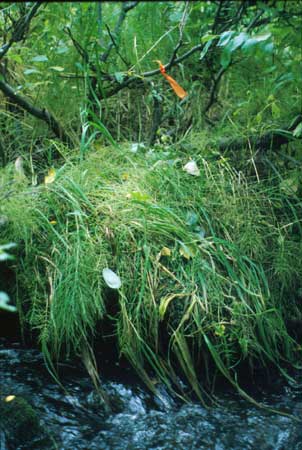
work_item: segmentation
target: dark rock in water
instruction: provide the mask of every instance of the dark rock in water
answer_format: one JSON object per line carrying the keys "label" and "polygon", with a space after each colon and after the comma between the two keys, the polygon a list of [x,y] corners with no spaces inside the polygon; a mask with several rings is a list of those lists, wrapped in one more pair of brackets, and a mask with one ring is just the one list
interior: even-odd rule
{"label": "dark rock in water", "polygon": [[38,450],[55,448],[50,441],[41,425],[37,414],[31,405],[24,398],[17,396],[10,395],[8,396],[1,396],[0,401],[0,431],[2,431],[2,436],[0,440],[5,439],[6,448],[13,450],[21,449],[25,450],[34,449]]}

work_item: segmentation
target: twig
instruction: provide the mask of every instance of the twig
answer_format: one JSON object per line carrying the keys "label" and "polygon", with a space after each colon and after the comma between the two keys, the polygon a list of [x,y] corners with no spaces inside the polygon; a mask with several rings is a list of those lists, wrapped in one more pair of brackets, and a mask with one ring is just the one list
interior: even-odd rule
{"label": "twig", "polygon": [[264,10],[260,10],[258,13],[250,23],[247,27],[246,30],[246,32],[250,31],[258,21],[264,12]]}
{"label": "twig", "polygon": [[[125,19],[128,12],[135,7],[136,7],[139,2],[137,1],[132,1],[128,2],[123,2],[118,20],[113,31],[114,35],[118,37],[120,34],[122,25]],[[106,51],[100,56],[100,61],[102,62],[106,62],[114,45],[112,41],[111,41],[108,46]]]}
{"label": "twig", "polygon": [[[109,98],[117,94],[121,90],[131,85],[139,80],[141,82],[145,78],[151,77],[160,73],[160,69],[155,69],[151,71],[145,72],[138,76],[133,76],[125,78],[122,83],[118,83],[110,90],[105,93],[105,95],[102,95],[101,98]],[[176,65],[196,52],[203,48],[203,44],[198,44],[192,48],[180,57],[176,58],[172,64],[169,63],[164,67],[169,68]]]}
{"label": "twig", "polygon": [[0,79],[0,89],[4,94],[7,97],[15,104],[19,106],[28,112],[35,117],[46,122],[51,129],[58,138],[68,145],[72,144],[71,138],[67,135],[62,127],[59,123],[50,112],[45,109],[41,109],[36,107],[30,103],[23,97],[15,93],[12,87],[4,81]]}
{"label": "twig", "polygon": [[179,50],[183,42],[183,32],[188,15],[187,11],[188,11],[189,2],[187,0],[185,7],[179,26],[179,37],[178,42],[176,46],[173,51],[172,55],[170,59],[169,64],[171,66],[176,58],[178,50]]}
{"label": "twig", "polygon": [[[203,111],[205,115],[217,100],[216,95],[217,89],[220,81],[222,77],[229,67],[235,63],[231,63],[225,68],[220,68],[216,76],[214,74],[213,77],[213,82],[211,88],[209,100]],[[246,28],[246,32],[250,31],[257,23],[262,14],[263,14],[264,10],[260,10],[256,16],[252,19],[250,23]],[[243,13],[245,4],[243,2],[238,9],[238,10],[236,14],[236,21],[237,23],[240,19]],[[220,11],[222,4],[222,2],[221,2],[218,9],[220,13]]]}
{"label": "twig", "polygon": [[[299,123],[302,123],[302,116],[300,113],[291,124],[280,129],[272,130],[267,132],[261,136],[253,135],[247,137],[242,139],[238,139],[230,138],[222,139],[218,144],[218,149],[221,151],[225,151],[229,150],[236,151],[248,146],[249,144],[253,148],[263,151],[273,149],[274,151],[278,151],[282,145],[294,140],[301,139],[301,137],[293,137],[292,131],[297,127]],[[282,132],[286,132],[283,135]]]}
{"label": "twig", "polygon": [[225,68],[220,68],[220,69],[216,77],[214,77],[213,82],[210,93],[210,97],[208,102],[206,106],[203,111],[205,115],[207,112],[215,102],[215,97],[217,88],[220,81],[223,75],[226,71],[229,66]]}
{"label": "twig", "polygon": [[69,36],[72,41],[74,46],[83,60],[86,64],[89,64],[89,56],[87,52],[79,43],[74,37],[72,33],[70,28],[66,26],[63,31]]}
{"label": "twig", "polygon": [[107,24],[105,25],[109,35],[114,47],[115,47],[117,54],[127,67],[129,67],[129,62],[127,62],[119,52],[118,46],[114,38],[108,25]]}
{"label": "twig", "polygon": [[21,17],[14,25],[11,38],[8,43],[4,44],[0,49],[0,60],[4,57],[14,43],[21,41],[24,37],[29,28],[30,23],[37,11],[42,5],[42,2],[36,2],[30,10],[26,15]]}
{"label": "twig", "polygon": [[213,33],[211,34],[215,34],[217,26],[219,22],[220,18],[220,12],[222,7],[223,1],[224,0],[220,0],[220,2],[216,12],[212,28],[211,32]]}

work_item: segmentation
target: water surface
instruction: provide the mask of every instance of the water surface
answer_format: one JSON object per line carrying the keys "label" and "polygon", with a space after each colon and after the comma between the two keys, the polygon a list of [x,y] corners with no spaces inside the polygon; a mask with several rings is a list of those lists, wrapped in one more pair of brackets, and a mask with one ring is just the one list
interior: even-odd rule
{"label": "water surface", "polygon": [[[110,414],[105,413],[89,379],[84,370],[71,364],[61,367],[62,381],[68,392],[63,391],[53,380],[45,368],[42,356],[37,350],[24,348],[18,343],[13,344],[4,340],[0,342],[0,376],[1,390],[7,394],[19,395],[28,400],[38,413],[43,424],[54,437],[58,450],[125,450],[238,450],[302,450],[302,425],[289,418],[270,413],[259,409],[242,399],[238,394],[229,391],[220,393],[220,405],[207,410],[197,403],[181,404],[172,398],[162,388],[162,400],[153,397],[133,376],[129,376],[124,369],[103,381],[103,386],[114,403],[114,412]],[[302,385],[291,386],[283,381],[277,380],[273,390],[266,389],[257,394],[258,400],[274,408],[282,409],[302,418]],[[0,443],[0,450],[9,450],[2,432]],[[19,446],[17,450],[30,449],[30,442],[23,446]]]}

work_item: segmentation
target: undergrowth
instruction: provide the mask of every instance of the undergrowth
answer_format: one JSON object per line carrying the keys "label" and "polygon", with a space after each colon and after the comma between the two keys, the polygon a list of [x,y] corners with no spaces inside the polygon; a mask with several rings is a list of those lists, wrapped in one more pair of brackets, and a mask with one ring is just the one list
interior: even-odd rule
{"label": "undergrowth", "polygon": [[[18,243],[20,254],[16,262],[18,308],[25,324],[37,332],[44,354],[53,360],[72,354],[80,354],[85,345],[90,345],[102,321],[110,321],[114,324],[118,351],[125,355],[150,388],[156,391],[156,384],[149,373],[181,395],[181,388],[177,374],[181,372],[201,401],[208,403],[206,379],[212,379],[212,364],[230,381],[236,385],[236,370],[244,362],[263,366],[273,364],[281,370],[288,363],[298,362],[299,347],[287,330],[287,321],[300,311],[296,301],[302,276],[301,203],[294,191],[285,190],[281,174],[258,180],[236,171],[226,159],[205,159],[200,152],[191,155],[199,166],[200,176],[192,176],[182,169],[189,159],[186,153],[173,149],[131,153],[126,145],[120,148],[103,148],[91,154],[79,165],[75,156],[57,170],[55,180],[51,183],[32,186],[27,179],[12,181],[10,166],[1,172],[1,186],[6,198],[0,209],[7,219],[2,228],[2,240]],[[104,267],[110,267],[122,279],[116,315],[107,314],[112,300],[101,274]]]}

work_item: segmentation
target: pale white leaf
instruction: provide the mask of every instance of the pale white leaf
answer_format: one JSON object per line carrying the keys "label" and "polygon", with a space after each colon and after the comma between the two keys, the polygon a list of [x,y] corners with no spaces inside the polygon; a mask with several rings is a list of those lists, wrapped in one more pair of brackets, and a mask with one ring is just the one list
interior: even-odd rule
{"label": "pale white leaf", "polygon": [[9,304],[9,299],[8,295],[4,292],[0,291],[0,309],[1,309],[12,312],[16,312],[17,310],[18,309],[14,306]]}
{"label": "pale white leaf", "polygon": [[17,174],[21,177],[25,177],[25,175],[23,165],[23,159],[20,155],[15,161],[15,170]]}
{"label": "pale white leaf", "polygon": [[195,176],[200,176],[200,171],[195,161],[190,161],[182,168],[189,174]]}
{"label": "pale white leaf", "polygon": [[119,289],[121,286],[121,280],[120,278],[115,272],[108,268],[104,268],[102,272],[102,273],[104,280],[109,287],[113,289]]}

